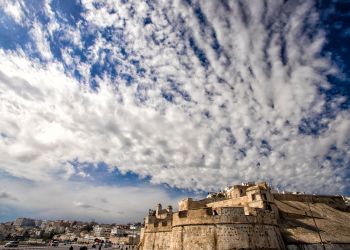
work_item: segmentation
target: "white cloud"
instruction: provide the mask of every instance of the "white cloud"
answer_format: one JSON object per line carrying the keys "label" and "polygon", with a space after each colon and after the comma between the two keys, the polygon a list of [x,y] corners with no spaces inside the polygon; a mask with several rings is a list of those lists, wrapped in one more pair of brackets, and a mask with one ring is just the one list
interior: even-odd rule
{"label": "white cloud", "polygon": [[50,60],[52,59],[52,55],[49,42],[47,38],[47,36],[46,32],[43,28],[41,24],[38,22],[34,22],[30,31],[30,33],[37,47],[37,51],[41,54],[42,58],[46,60]]}
{"label": "white cloud", "polygon": [[94,5],[95,4],[99,4],[98,1],[92,0],[83,0],[82,3],[84,7],[87,11],[85,17],[88,22],[98,27],[117,26],[122,27],[122,20],[121,22],[120,17],[117,12],[111,12],[119,5],[121,5],[121,1],[105,1],[103,5],[103,7],[96,9]]}
{"label": "white cloud", "polygon": [[[52,9],[51,6],[52,1],[50,0],[46,0],[44,3],[44,11],[49,20],[48,24],[47,25],[46,24],[48,33],[52,36],[54,32],[60,29],[61,28],[62,30],[60,23],[56,20],[55,13]],[[63,30],[65,30],[64,27]]]}
{"label": "white cloud", "polygon": [[[117,166],[123,172],[132,171],[142,176],[150,176],[153,183],[164,183],[183,188],[216,189],[222,186],[247,180],[265,180],[294,189],[317,192],[343,192],[348,188],[347,167],[349,163],[349,111],[334,109],[334,119],[321,118],[329,126],[317,136],[300,133],[298,128],[303,119],[315,116],[321,112],[326,100],[318,91],[319,87],[329,86],[325,73],[337,72],[330,61],[319,54],[326,37],[322,31],[314,30],[313,38],[303,32],[304,23],[312,29],[318,18],[310,0],[300,4],[273,1],[264,6],[259,2],[246,2],[244,9],[236,2],[229,2],[226,8],[218,2],[203,1],[199,3],[207,22],[205,27],[197,20],[195,10],[180,1],[159,4],[154,10],[140,3],[119,4],[108,2],[107,7],[95,8],[91,1],[83,1],[85,22],[96,34],[96,41],[87,50],[88,62],[80,62],[79,58],[71,56],[68,48],[63,50],[65,60],[82,73],[84,82],[91,80],[89,76],[90,65],[97,62],[102,65],[107,61],[121,60],[122,65],[114,65],[118,72],[115,81],[107,74],[96,80],[99,85],[98,91],[93,91],[67,74],[59,63],[40,64],[32,61],[23,54],[0,51],[0,130],[5,136],[0,139],[1,168],[12,175],[37,181],[54,180],[57,172],[67,179],[75,172],[65,164],[74,159],[84,162],[98,163],[103,161],[112,167]],[[118,38],[109,41],[101,36],[101,28],[112,26],[118,28],[125,22],[123,33],[128,58],[124,60],[119,53]],[[44,38],[49,34],[35,26],[32,32],[45,58],[52,58]],[[145,71],[143,75],[137,75],[131,60],[138,60]],[[128,73],[134,77],[132,86],[126,86],[121,73]],[[207,66],[203,68],[197,55],[201,51],[206,54]],[[213,50],[213,31],[220,47]],[[75,199],[80,204],[94,206],[92,202]],[[172,95],[172,103],[162,97],[165,93]],[[144,21],[149,16],[152,22],[145,26]],[[69,31],[80,36],[83,31],[81,27],[79,32]],[[81,47],[79,37],[74,44]],[[135,14],[128,13],[133,5]],[[336,158],[342,159],[343,163],[337,163]],[[338,150],[332,151],[334,144]]]}
{"label": "white cloud", "polygon": [[[88,221],[93,219],[99,222],[118,223],[122,223],[142,221],[149,208],[154,208],[161,198],[164,206],[170,204],[175,205],[180,197],[170,198],[168,194],[158,188],[150,186],[129,186],[121,187],[115,186],[91,185],[89,183],[75,182],[69,182],[57,180],[49,182],[40,182],[32,183],[19,180],[12,180],[1,177],[0,192],[0,198],[2,206],[7,206],[20,211],[24,211],[23,216],[27,216],[40,219],[61,218]],[[6,190],[6,192],[1,192],[1,190]]]}
{"label": "white cloud", "polygon": [[21,0],[3,0],[1,1],[0,2],[0,8],[2,8],[5,13],[13,18],[15,22],[16,22],[19,24],[23,24],[23,21],[25,14],[23,10],[23,6],[25,6],[24,2]]}

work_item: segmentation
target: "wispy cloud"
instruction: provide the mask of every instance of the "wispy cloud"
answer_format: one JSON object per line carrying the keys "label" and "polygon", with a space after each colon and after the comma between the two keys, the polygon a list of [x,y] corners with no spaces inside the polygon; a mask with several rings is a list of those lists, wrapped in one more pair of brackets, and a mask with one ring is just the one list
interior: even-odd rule
{"label": "wispy cloud", "polygon": [[110,211],[106,209],[98,207],[88,204],[87,204],[80,202],[74,202],[74,205],[80,208],[89,209],[100,211],[101,211],[105,213],[109,213]]}
{"label": "wispy cloud", "polygon": [[25,13],[24,9],[25,5],[23,1],[21,0],[16,1],[10,0],[4,0],[0,2],[0,8],[8,15],[13,18],[13,20],[19,24],[22,24],[23,20],[25,17]]}
{"label": "wispy cloud", "polygon": [[15,201],[19,200],[15,197],[6,192],[0,192],[0,200],[2,199],[6,200],[5,199],[7,200]]}

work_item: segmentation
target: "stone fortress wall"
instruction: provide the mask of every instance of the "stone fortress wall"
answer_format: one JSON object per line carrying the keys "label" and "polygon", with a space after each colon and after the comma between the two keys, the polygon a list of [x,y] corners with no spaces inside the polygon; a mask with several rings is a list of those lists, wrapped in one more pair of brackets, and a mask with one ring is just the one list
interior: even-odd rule
{"label": "stone fortress wall", "polygon": [[145,219],[145,227],[141,230],[142,240],[143,246],[142,244],[142,249],[171,249],[172,227],[172,217],[173,219],[172,207],[170,206],[166,209],[162,209],[161,204],[158,204],[156,210],[149,210],[149,214]]}
{"label": "stone fortress wall", "polygon": [[144,234],[144,244],[142,249],[238,249],[242,248],[251,249],[259,248],[270,249],[283,249],[283,241],[278,228],[277,220],[272,212],[259,209],[249,210],[242,207],[224,207],[213,210],[211,207],[185,211],[174,212],[172,221],[163,220],[145,225]]}
{"label": "stone fortress wall", "polygon": [[150,210],[148,215],[145,219],[145,226],[142,231],[141,241],[139,247],[141,249],[163,249],[184,250],[189,249],[193,250],[198,249],[287,249],[281,231],[280,224],[281,216],[278,208],[276,204],[285,201],[296,200],[302,202],[306,201],[315,202],[321,202],[329,204],[336,208],[340,208],[344,209],[344,202],[340,196],[321,196],[286,194],[273,194],[266,183],[248,183],[227,188],[223,192],[211,194],[206,198],[201,200],[196,201],[190,198],[185,199],[179,202],[179,211],[173,212],[171,206],[164,210],[159,203],[156,210]]}
{"label": "stone fortress wall", "polygon": [[[263,208],[264,203],[257,194],[255,200],[251,200],[245,195],[249,191],[247,186],[242,186],[244,189],[234,201],[221,196],[219,197],[209,197],[203,200],[195,201],[190,198],[179,201],[179,211],[173,213],[171,208],[163,209],[159,203],[156,210],[150,210],[148,215],[145,219],[145,225],[141,242],[140,249],[249,249],[284,249],[283,239],[278,228],[276,213],[270,208],[269,210]],[[247,206],[248,203],[255,203],[260,199],[260,206],[252,207]],[[252,193],[260,193],[260,189],[268,188],[264,183],[260,188],[252,190],[259,190]],[[236,186],[234,189],[240,189]]]}
{"label": "stone fortress wall", "polygon": [[172,244],[172,249],[239,249],[243,248],[250,249],[260,248],[271,249],[279,249],[283,248],[283,241],[279,231],[277,221],[273,212],[267,211],[260,209],[249,210],[242,207],[221,207],[214,210],[210,207],[193,210],[181,211],[173,214],[173,232],[171,240]]}
{"label": "stone fortress wall", "polygon": [[346,206],[344,200],[342,196],[319,195],[301,194],[289,194],[291,193],[283,194],[277,193],[272,195],[274,196],[274,199],[281,201],[294,201],[303,202],[318,203],[322,203],[327,204],[332,207],[342,209],[346,209]]}

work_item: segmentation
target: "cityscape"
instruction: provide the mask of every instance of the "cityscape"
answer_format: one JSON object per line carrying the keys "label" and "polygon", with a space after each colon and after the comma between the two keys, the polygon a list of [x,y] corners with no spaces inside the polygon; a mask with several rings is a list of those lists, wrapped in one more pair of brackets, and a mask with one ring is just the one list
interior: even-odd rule
{"label": "cityscape", "polygon": [[115,246],[124,246],[124,249],[135,249],[139,242],[140,238],[141,223],[131,223],[123,225],[109,224],[99,224],[95,222],[88,222],[61,220],[39,220],[28,218],[18,218],[14,221],[0,223],[0,242],[12,242],[16,241],[23,246],[41,248],[47,246],[55,246],[55,241],[59,247],[59,245],[68,247],[72,245],[80,246],[85,245],[91,247],[103,244],[105,248]]}

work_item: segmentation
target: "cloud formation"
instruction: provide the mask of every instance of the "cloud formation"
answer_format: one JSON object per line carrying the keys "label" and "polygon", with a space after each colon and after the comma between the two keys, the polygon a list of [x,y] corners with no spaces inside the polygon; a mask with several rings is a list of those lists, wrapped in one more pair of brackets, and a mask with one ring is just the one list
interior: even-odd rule
{"label": "cloud formation", "polygon": [[0,195],[0,200],[3,199],[5,200],[6,198],[6,200],[17,201],[17,198],[13,197],[13,196],[6,192],[1,192]]}
{"label": "cloud formation", "polygon": [[[11,211],[7,211],[9,206],[14,210],[22,217],[29,217],[41,219],[67,219],[87,221],[95,220],[99,222],[118,223],[124,223],[141,221],[148,209],[154,207],[161,199],[164,204],[169,204],[176,205],[177,200],[182,196],[171,197],[163,190],[155,187],[145,186],[122,186],[93,185],[90,183],[58,180],[49,182],[25,182],[19,179],[11,180],[0,177],[0,189],[11,190],[11,195],[6,192],[0,192],[0,221],[5,220],[2,218],[8,218]],[[8,214],[1,214],[2,210]],[[108,200],[108,203],[101,200]]]}
{"label": "cloud formation", "polygon": [[7,0],[5,0],[0,2],[0,8],[9,16],[16,22],[20,24],[22,23],[24,17],[24,13],[23,8],[24,4],[23,1],[19,0],[20,1]]}
{"label": "cloud formation", "polygon": [[[350,163],[350,111],[338,108],[346,97],[338,97],[328,101],[319,89],[330,89],[327,76],[338,73],[338,69],[322,51],[326,38],[324,31],[317,26],[319,15],[312,1],[227,1],[179,1],[146,3],[138,1],[108,1],[103,4],[90,0],[83,0],[80,20],[70,23],[47,5],[45,11],[49,21],[46,31],[35,19],[29,33],[35,44],[30,50],[0,51],[0,156],[0,169],[12,175],[40,182],[60,178],[67,180],[77,172],[70,162],[74,160],[96,164],[102,161],[124,173],[130,171],[149,178],[152,183],[164,183],[181,188],[208,190],[243,181],[256,180],[267,180],[278,186],[313,192],[344,192],[349,189],[348,167]],[[67,45],[59,48],[59,53],[54,53],[54,42]],[[325,115],[325,107],[331,107],[331,115]],[[36,49],[40,59],[32,59]],[[96,208],[88,203],[78,203],[91,208]]]}

